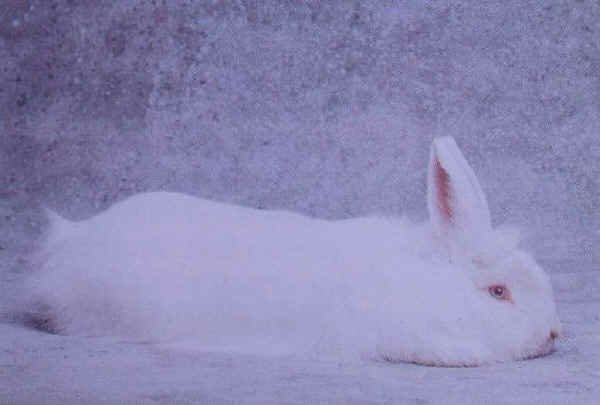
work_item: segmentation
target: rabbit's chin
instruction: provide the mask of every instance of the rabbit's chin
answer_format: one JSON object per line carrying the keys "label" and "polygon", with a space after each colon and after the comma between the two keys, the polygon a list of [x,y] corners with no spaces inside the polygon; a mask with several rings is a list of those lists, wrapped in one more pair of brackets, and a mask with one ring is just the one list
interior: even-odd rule
{"label": "rabbit's chin", "polygon": [[401,363],[406,363],[424,366],[433,367],[447,367],[451,368],[472,367],[477,367],[487,363],[485,362],[469,361],[459,362],[428,359],[420,358],[420,356],[409,356],[382,356],[380,360],[385,362],[394,364]]}
{"label": "rabbit's chin", "polygon": [[555,351],[554,346],[554,339],[548,339],[542,343],[536,348],[533,350],[524,352],[519,356],[514,359],[516,360],[528,360],[546,356],[551,354]]}
{"label": "rabbit's chin", "polygon": [[551,338],[536,347],[505,358],[501,357],[480,358],[476,358],[461,360],[453,359],[433,358],[423,354],[407,353],[381,354],[377,360],[389,363],[406,363],[434,367],[474,367],[514,360],[518,361],[534,359],[549,355],[554,352],[554,342]]}

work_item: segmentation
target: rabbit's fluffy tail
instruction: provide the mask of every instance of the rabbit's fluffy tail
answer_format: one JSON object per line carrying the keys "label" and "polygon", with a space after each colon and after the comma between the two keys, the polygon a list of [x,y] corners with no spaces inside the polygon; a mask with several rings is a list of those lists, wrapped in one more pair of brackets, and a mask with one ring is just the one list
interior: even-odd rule
{"label": "rabbit's fluffy tail", "polygon": [[59,240],[66,236],[73,227],[73,223],[48,208],[44,207],[43,209],[46,217],[48,220],[49,224],[44,238],[46,241],[51,240]]}
{"label": "rabbit's fluffy tail", "polygon": [[51,227],[63,226],[69,223],[69,221],[63,218],[55,212],[51,210],[48,208],[44,207],[43,209],[45,214],[49,221]]}
{"label": "rabbit's fluffy tail", "polygon": [[39,276],[44,274],[43,268],[48,259],[49,254],[56,246],[69,237],[77,223],[68,220],[46,207],[41,207],[48,222],[47,226],[39,241],[39,249],[27,258],[27,270],[21,283],[13,289],[13,297],[7,306],[6,314],[0,313],[0,319],[6,321],[42,331],[55,334],[60,332],[55,319],[55,310],[42,299],[35,294],[31,294],[31,289],[36,283]]}

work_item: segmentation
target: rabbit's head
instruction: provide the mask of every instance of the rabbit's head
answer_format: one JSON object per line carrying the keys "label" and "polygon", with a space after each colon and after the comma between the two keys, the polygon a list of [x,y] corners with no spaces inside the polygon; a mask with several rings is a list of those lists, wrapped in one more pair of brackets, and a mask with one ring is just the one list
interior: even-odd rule
{"label": "rabbit's head", "polygon": [[[433,232],[443,260],[448,264],[442,268],[452,273],[445,275],[451,280],[441,283],[434,292],[439,298],[432,297],[431,329],[421,342],[432,349],[423,355],[410,355],[402,359],[419,363],[454,366],[479,364],[506,360],[531,358],[546,354],[552,350],[554,340],[560,332],[560,323],[557,316],[552,287],[548,276],[529,254],[519,249],[517,233],[509,229],[493,229],[487,201],[475,174],[451,137],[434,139],[431,150],[428,177],[428,206]],[[443,296],[461,297],[458,304]],[[443,291],[444,285],[451,289],[461,289],[467,291]],[[416,348],[414,353],[424,353]]]}

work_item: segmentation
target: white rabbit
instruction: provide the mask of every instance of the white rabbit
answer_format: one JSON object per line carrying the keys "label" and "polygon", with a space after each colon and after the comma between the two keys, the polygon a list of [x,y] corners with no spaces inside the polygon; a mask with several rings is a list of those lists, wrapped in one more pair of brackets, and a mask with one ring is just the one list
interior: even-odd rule
{"label": "white rabbit", "polygon": [[37,327],[64,334],[132,336],[160,340],[188,337],[203,346],[245,350],[336,352],[354,353],[371,358],[445,366],[466,366],[541,356],[551,351],[560,330],[550,279],[529,255],[517,248],[518,238],[513,231],[492,229],[488,204],[475,175],[451,137],[434,139],[431,149],[428,177],[428,207],[432,223],[417,226],[403,219],[373,218],[327,221],[279,211],[265,211],[212,202],[181,194],[162,192],[138,194],[83,222],[70,222],[50,212],[51,226],[38,257],[39,269],[27,285],[33,302],[40,304],[34,308]]}

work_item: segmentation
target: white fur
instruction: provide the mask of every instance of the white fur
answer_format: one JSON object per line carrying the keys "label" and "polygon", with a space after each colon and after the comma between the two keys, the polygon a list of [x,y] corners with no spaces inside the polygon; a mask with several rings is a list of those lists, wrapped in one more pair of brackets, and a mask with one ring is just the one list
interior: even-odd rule
{"label": "white fur", "polygon": [[[400,219],[364,218],[329,222],[286,212],[257,210],[212,202],[180,194],[161,192],[136,195],[85,221],[71,222],[52,214],[50,231],[38,258],[41,267],[29,284],[34,303],[43,303],[55,329],[62,333],[134,336],[159,340],[188,338],[203,346],[255,351],[335,353],[435,365],[460,366],[533,357],[547,353],[552,347],[550,333],[560,329],[549,279],[531,257],[518,249],[513,231],[492,229],[486,200],[474,174],[452,138],[441,138],[433,142],[430,166],[428,202],[433,224],[415,225]],[[432,168],[436,160],[448,174],[447,202],[456,214],[447,219]],[[492,298],[487,287],[502,283],[510,288],[513,303]]]}

